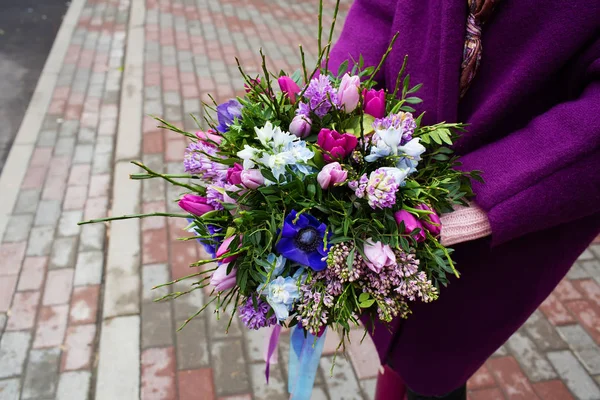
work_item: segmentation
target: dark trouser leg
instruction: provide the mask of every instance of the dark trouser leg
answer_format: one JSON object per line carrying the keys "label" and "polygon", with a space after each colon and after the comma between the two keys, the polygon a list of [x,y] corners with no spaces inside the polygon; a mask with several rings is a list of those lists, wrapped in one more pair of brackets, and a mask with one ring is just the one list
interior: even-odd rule
{"label": "dark trouser leg", "polygon": [[407,400],[466,400],[467,396],[466,385],[463,385],[457,389],[445,395],[441,396],[423,396],[415,393],[408,388],[407,395]]}

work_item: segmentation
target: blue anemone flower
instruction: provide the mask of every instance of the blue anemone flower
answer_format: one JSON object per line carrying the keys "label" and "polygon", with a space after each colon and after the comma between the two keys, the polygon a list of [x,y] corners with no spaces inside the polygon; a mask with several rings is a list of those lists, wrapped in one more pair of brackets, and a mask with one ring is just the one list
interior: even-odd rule
{"label": "blue anemone flower", "polygon": [[285,257],[302,265],[307,266],[316,271],[322,270],[327,266],[326,259],[329,249],[324,247],[324,238],[326,230],[326,225],[318,221],[315,217],[302,213],[294,223],[297,216],[297,211],[293,210],[285,217],[282,233],[282,237],[276,245],[276,251]]}
{"label": "blue anemone flower", "polygon": [[[213,236],[217,233],[221,231],[221,228],[217,226],[208,224],[206,227],[208,233],[213,237],[209,238],[198,238],[196,239],[204,248],[208,255],[212,258],[216,258],[216,249],[220,246],[221,242],[221,237],[217,236]],[[191,226],[188,230],[189,232],[197,234],[197,232],[194,226]],[[192,224],[194,220],[187,219],[190,224]]]}
{"label": "blue anemone flower", "polygon": [[219,124],[216,129],[220,132],[224,133],[228,131],[230,126],[233,122],[235,118],[241,118],[242,114],[241,113],[242,106],[236,99],[232,99],[228,101],[217,106],[217,116]]}

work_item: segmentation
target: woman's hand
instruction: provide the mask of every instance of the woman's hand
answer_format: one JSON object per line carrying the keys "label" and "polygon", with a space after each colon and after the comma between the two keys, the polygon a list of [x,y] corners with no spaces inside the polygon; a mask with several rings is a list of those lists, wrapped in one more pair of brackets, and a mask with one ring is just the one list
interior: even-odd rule
{"label": "woman's hand", "polygon": [[454,212],[448,213],[441,216],[441,244],[445,246],[450,246],[455,244],[473,240],[485,237],[491,234],[491,227],[486,213],[478,206],[474,203],[470,203],[470,207],[456,206]]}

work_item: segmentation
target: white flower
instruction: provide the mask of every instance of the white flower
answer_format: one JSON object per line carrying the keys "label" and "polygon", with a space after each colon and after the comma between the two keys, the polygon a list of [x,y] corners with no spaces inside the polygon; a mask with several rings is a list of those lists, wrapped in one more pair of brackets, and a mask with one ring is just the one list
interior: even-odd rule
{"label": "white flower", "polygon": [[273,126],[271,122],[267,121],[264,127],[261,128],[255,127],[255,131],[258,139],[265,147],[274,149],[275,150],[284,148],[288,144],[292,142],[297,139],[297,137],[287,132],[283,131],[277,126]]}
{"label": "white flower", "polygon": [[389,175],[392,176],[396,184],[401,185],[409,174],[410,172],[408,168],[383,167],[378,169],[378,171],[384,172]]}
{"label": "white flower", "polygon": [[420,144],[420,138],[414,138],[404,145],[398,148],[398,153],[404,156],[398,161],[397,166],[400,168],[408,168],[410,173],[416,171],[417,162],[421,160],[421,156],[426,150],[424,146]]}
{"label": "white flower", "polygon": [[386,129],[377,129],[373,136],[373,145],[370,154],[364,158],[368,162],[373,162],[380,158],[388,156],[394,156],[398,155],[398,151],[402,137],[402,129],[392,128]]}
{"label": "white flower", "polygon": [[[294,164],[295,160],[291,152],[282,152],[275,155],[265,153],[258,161],[265,166],[270,169],[276,179],[279,181],[281,175],[285,174],[285,168],[287,165]],[[265,181],[265,184],[268,185],[268,181]]]}
{"label": "white flower", "polygon": [[244,150],[239,151],[236,156],[240,157],[243,161],[243,165],[244,169],[250,169],[254,168],[256,164],[255,162],[259,156],[261,151],[255,148],[248,145],[244,145]]}

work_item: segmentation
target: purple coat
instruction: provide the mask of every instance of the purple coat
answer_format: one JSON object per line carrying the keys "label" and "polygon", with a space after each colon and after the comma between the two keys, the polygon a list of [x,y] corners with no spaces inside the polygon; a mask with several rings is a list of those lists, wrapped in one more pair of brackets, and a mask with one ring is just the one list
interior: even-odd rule
{"label": "purple coat", "polygon": [[427,111],[424,123],[443,121],[470,123],[469,130],[456,145],[466,170],[483,170],[486,183],[476,185],[476,201],[488,214],[492,228],[492,237],[455,246],[455,255],[462,277],[441,290],[440,299],[433,304],[413,304],[413,314],[406,321],[394,321],[393,334],[380,325],[375,331],[374,340],[382,361],[390,363],[412,390],[427,395],[442,395],[462,385],[525,321],[561,280],[577,257],[600,231],[600,12],[600,2],[585,0],[540,0],[501,1],[488,25],[483,26],[483,55],[479,71],[465,97],[459,103],[459,79],[467,9],[467,0],[356,0],[349,13],[341,37],[332,52],[333,70],[350,55],[357,59],[361,52],[367,65],[376,65],[394,33],[399,31],[400,35],[378,81],[391,90],[404,55],[408,54],[408,69],[413,83],[425,84],[417,95],[424,100],[419,110]]}

